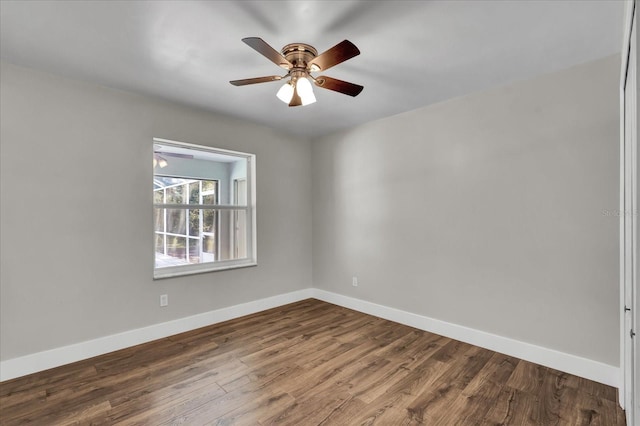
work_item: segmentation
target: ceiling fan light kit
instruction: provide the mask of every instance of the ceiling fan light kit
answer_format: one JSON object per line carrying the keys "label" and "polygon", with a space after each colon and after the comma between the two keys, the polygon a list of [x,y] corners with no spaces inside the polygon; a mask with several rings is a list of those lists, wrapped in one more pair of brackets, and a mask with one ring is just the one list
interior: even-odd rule
{"label": "ceiling fan light kit", "polygon": [[259,37],[249,37],[241,40],[279,66],[288,70],[287,74],[283,76],[278,75],[230,81],[231,85],[240,86],[289,79],[279,90],[276,95],[280,100],[286,103],[291,107],[308,105],[317,101],[310,80],[318,87],[349,95],[355,97],[363,90],[363,86],[325,76],[313,77],[312,72],[324,71],[334,66],[360,54],[358,49],[351,41],[345,40],[319,55],[314,47],[303,43],[296,43],[285,45],[279,53]]}
{"label": "ceiling fan light kit", "polygon": [[156,153],[154,153],[153,158],[153,164],[154,170],[158,165],[161,169],[162,168],[166,167],[168,165],[168,161],[163,157]]}

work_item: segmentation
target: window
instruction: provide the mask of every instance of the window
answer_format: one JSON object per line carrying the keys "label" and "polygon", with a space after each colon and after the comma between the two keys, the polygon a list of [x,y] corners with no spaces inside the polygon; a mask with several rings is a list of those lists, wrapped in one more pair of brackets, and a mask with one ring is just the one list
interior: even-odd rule
{"label": "window", "polygon": [[255,155],[159,139],[154,139],[153,167],[154,171],[153,188],[154,218],[154,278],[159,278],[257,265],[255,234]]}

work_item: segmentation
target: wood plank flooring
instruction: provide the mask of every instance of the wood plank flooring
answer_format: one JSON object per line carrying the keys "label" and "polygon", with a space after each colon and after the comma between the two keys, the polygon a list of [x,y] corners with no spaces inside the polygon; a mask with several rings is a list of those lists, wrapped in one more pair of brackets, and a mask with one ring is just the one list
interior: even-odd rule
{"label": "wood plank flooring", "polygon": [[169,425],[471,425],[624,425],[623,413],[617,405],[616,389],[511,357],[309,298],[304,301],[181,334],[32,375],[0,383],[0,425],[130,424]]}

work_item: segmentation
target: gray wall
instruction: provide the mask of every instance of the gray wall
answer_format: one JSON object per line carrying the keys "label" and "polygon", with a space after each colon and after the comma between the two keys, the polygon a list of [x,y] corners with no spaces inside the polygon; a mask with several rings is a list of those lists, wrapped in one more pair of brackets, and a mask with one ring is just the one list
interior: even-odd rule
{"label": "gray wall", "polygon": [[[0,360],[11,358],[311,286],[333,291],[608,363],[618,365],[618,218],[604,213],[618,209],[618,57],[612,57],[565,71],[472,95],[381,120],[308,143],[256,125],[148,98],[4,64],[1,69],[0,140]],[[259,267],[152,281],[152,136],[257,154],[258,240]],[[159,308],[158,294],[169,293],[170,306]],[[351,276],[360,276],[360,286],[351,287]]]}
{"label": "gray wall", "polygon": [[[618,218],[605,213],[618,209],[618,95],[619,57],[615,56],[550,75],[475,94],[373,122],[312,142],[313,179],[313,281],[317,287],[618,366]],[[351,276],[359,275],[359,287],[351,287]]]}
{"label": "gray wall", "polygon": [[[263,127],[136,95],[58,77],[2,63],[1,71],[0,138],[0,234],[0,359],[5,360],[24,355],[287,292],[311,287],[311,253],[310,142],[289,137]],[[258,267],[153,281],[152,214],[152,137],[163,138],[253,153],[257,156],[257,195]],[[159,308],[159,294],[169,293],[170,306]]]}

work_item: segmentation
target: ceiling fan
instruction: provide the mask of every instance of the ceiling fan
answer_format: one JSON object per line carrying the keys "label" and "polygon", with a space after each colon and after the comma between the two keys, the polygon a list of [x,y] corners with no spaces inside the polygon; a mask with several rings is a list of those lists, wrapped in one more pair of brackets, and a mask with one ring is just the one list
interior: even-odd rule
{"label": "ceiling fan", "polygon": [[316,86],[355,97],[363,90],[363,86],[325,76],[312,77],[311,72],[325,71],[330,68],[360,54],[359,50],[354,44],[347,40],[341,42],[319,55],[314,47],[303,43],[294,43],[284,46],[280,53],[263,40],[257,37],[242,38],[242,41],[280,67],[288,70],[287,74],[283,76],[276,75],[254,78],[230,81],[232,85],[239,86],[289,79],[280,89],[277,93],[277,97],[291,107],[314,103],[316,99],[309,79],[313,81]]}

